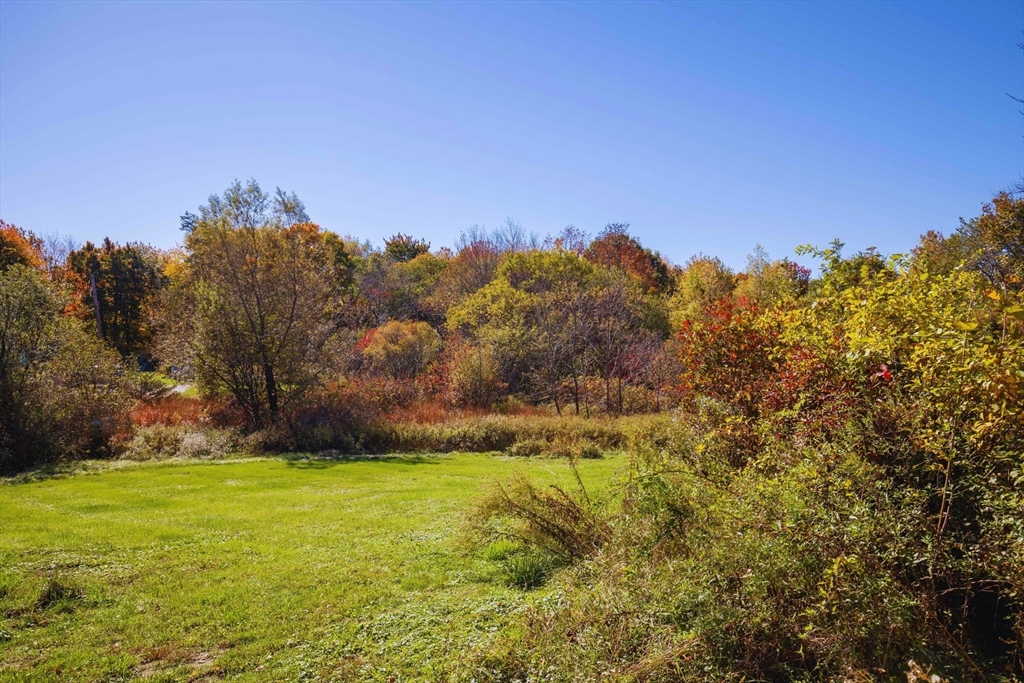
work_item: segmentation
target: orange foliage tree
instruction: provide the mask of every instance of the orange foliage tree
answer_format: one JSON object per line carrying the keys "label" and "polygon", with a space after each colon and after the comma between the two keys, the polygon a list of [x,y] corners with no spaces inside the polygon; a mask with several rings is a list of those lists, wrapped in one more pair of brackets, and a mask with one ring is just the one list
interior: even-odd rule
{"label": "orange foliage tree", "polygon": [[625,272],[636,278],[648,292],[658,291],[665,292],[671,288],[671,277],[668,267],[657,253],[645,248],[634,238],[628,234],[629,223],[612,223],[590,244],[584,255],[587,260],[607,268],[614,268]]}
{"label": "orange foliage tree", "polygon": [[43,241],[30,232],[0,219],[0,269],[4,269],[12,265],[19,264],[40,270],[45,264],[42,251]]}

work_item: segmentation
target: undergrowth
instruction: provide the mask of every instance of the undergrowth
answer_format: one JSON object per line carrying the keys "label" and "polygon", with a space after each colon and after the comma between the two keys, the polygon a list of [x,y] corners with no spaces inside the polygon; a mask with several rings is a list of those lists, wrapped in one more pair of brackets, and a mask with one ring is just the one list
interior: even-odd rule
{"label": "undergrowth", "polygon": [[835,248],[821,252],[826,272],[813,299],[767,308],[741,297],[712,303],[682,327],[683,398],[677,421],[660,434],[631,442],[633,461],[614,505],[595,506],[581,486],[546,489],[514,478],[481,503],[478,528],[555,555],[568,567],[553,576],[557,600],[536,602],[478,658],[476,681],[962,681],[1016,683],[1024,679],[1024,403],[1024,306],[1018,305],[1019,278],[998,290],[983,276],[960,267],[929,271],[927,262],[862,254],[844,261]]}
{"label": "undergrowth", "polygon": [[641,443],[656,443],[664,434],[672,419],[667,414],[595,419],[533,415],[505,415],[487,414],[460,418],[446,423],[377,422],[342,433],[322,425],[307,429],[291,429],[286,425],[246,434],[234,427],[217,427],[208,422],[157,424],[138,427],[120,449],[120,458],[130,460],[173,459],[217,459],[243,454],[264,454],[294,452],[350,454],[485,452],[501,452],[514,457],[548,457],[578,459],[601,458],[605,452],[627,450]]}
{"label": "undergrowth", "polygon": [[[911,658],[944,676],[963,658],[981,659],[977,648],[957,654],[954,649],[966,644],[946,640],[943,654],[934,649],[939,640],[921,592],[908,587],[908,573],[926,548],[915,536],[911,511],[896,502],[879,469],[841,446],[804,455],[784,470],[757,464],[741,473],[684,455],[693,438],[680,427],[678,450],[645,452],[634,462],[633,475],[619,490],[618,507],[589,503],[583,487],[539,487],[519,478],[493,491],[478,508],[477,526],[485,556],[503,565],[510,584],[517,568],[507,561],[526,547],[537,557],[553,557],[564,570],[557,575],[558,600],[528,604],[518,623],[477,658],[477,680],[577,681],[582,680],[865,680],[902,678]],[[530,573],[530,588],[550,578],[551,571]]]}

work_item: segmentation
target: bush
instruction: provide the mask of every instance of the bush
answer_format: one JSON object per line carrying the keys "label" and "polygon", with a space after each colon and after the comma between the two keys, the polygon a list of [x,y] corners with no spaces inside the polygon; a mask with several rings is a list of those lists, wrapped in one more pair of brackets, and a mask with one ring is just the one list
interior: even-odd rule
{"label": "bush", "polygon": [[138,402],[131,410],[131,423],[139,427],[146,427],[154,425],[188,425],[209,424],[221,426],[232,425],[240,421],[231,412],[228,406],[206,398],[187,397],[176,393],[154,396]]}
{"label": "bush", "polygon": [[[611,666],[621,672],[642,672],[647,680],[793,680],[810,670],[818,680],[864,668],[865,661],[898,672],[905,654],[924,645],[920,629],[924,614],[914,598],[905,594],[896,569],[878,563],[876,547],[889,545],[905,526],[902,519],[871,511],[886,493],[875,489],[877,471],[854,456],[839,456],[810,461],[780,481],[751,475],[729,483],[676,459],[663,461],[656,455],[637,471],[637,487],[629,489],[623,502],[630,521],[611,519],[599,553],[591,544],[583,562],[563,576],[560,601],[531,606],[520,625],[482,657],[481,668],[492,670],[490,680],[541,678],[565,681],[591,679]],[[553,678],[543,662],[561,662]],[[545,518],[562,519],[545,507]],[[526,519],[539,515],[535,504]]]}
{"label": "bush", "polygon": [[571,460],[584,459],[597,459],[602,457],[602,451],[598,446],[589,440],[572,435],[558,435],[551,442],[543,444],[542,449],[543,454],[550,457],[563,457]]}
{"label": "bush", "polygon": [[242,439],[236,430],[211,427],[199,427],[192,425],[154,425],[146,427],[137,428],[132,438],[125,446],[119,457],[130,460],[144,460],[180,458],[187,459],[213,459],[222,458],[242,450],[249,450],[247,442]]}
{"label": "bush", "polygon": [[483,557],[497,565],[506,584],[510,586],[525,589],[531,589],[540,586],[560,564],[553,554],[506,539],[500,539],[488,543],[482,550]]}
{"label": "bush", "polygon": [[456,337],[448,345],[446,350],[448,374],[448,385],[447,392],[449,401],[455,405],[464,406],[491,407],[499,400],[506,388],[500,377],[500,366],[493,349],[488,345],[482,342],[471,344]]}
{"label": "bush", "polygon": [[547,446],[545,442],[535,439],[529,439],[514,442],[506,451],[506,454],[513,457],[532,457],[541,455],[545,450]]}
{"label": "bush", "polygon": [[78,322],[62,315],[64,301],[40,274],[23,266],[15,265],[0,273],[0,402],[0,471],[14,471],[61,459],[103,456],[111,454],[115,437],[129,428],[128,414],[136,384],[135,373],[123,365],[118,354],[79,326]]}
{"label": "bush", "polygon": [[548,555],[564,563],[569,563],[593,556],[611,537],[611,529],[604,517],[601,503],[592,501],[581,483],[576,491],[570,493],[558,486],[540,488],[524,478],[516,478],[497,486],[480,502],[472,517],[472,535],[478,544],[490,546],[496,541],[512,541],[541,555]]}

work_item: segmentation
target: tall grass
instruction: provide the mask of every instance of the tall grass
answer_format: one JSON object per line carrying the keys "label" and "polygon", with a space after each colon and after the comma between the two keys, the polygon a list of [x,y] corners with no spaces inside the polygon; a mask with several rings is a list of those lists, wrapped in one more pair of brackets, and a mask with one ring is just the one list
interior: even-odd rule
{"label": "tall grass", "polygon": [[659,434],[663,434],[673,419],[667,415],[655,415],[589,419],[546,415],[489,415],[464,417],[440,423],[398,422],[375,422],[364,427],[356,434],[356,445],[367,452],[476,452],[505,451],[515,453],[516,444],[534,444],[535,449],[520,449],[524,455],[580,456],[584,457],[596,455],[595,450],[624,450],[639,442],[657,441]]}
{"label": "tall grass", "polygon": [[601,457],[603,452],[623,450],[662,440],[674,418],[667,414],[586,418],[571,416],[556,416],[542,409],[526,406],[510,406],[508,415],[480,410],[453,410],[445,405],[427,402],[393,410],[385,416],[367,417],[328,402],[307,408],[290,423],[246,435],[233,426],[231,412],[215,400],[168,395],[137,404],[131,413],[135,427],[121,448],[122,457],[133,459],[188,457],[215,458],[237,452],[262,453],[298,451],[315,453],[329,451],[346,454],[501,452],[514,456],[564,457],[573,459]]}

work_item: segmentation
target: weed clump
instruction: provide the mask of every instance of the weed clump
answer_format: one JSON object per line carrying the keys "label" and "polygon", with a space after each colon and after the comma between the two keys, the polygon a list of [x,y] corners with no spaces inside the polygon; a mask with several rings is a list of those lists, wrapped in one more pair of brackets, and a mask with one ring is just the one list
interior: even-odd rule
{"label": "weed clump", "polygon": [[501,564],[506,582],[511,586],[523,589],[530,589],[538,587],[543,584],[552,571],[558,566],[557,560],[548,553],[529,548],[525,548],[508,555],[501,560]]}
{"label": "weed clump", "polygon": [[85,595],[83,590],[77,585],[55,576],[50,576],[43,585],[34,603],[34,608],[40,611],[44,610],[69,611],[74,608],[75,604],[83,599]]}
{"label": "weed clump", "polygon": [[526,545],[509,539],[500,538],[483,546],[481,555],[497,566],[505,583],[510,586],[526,590],[536,588],[543,584],[553,571],[564,564],[551,552]]}
{"label": "weed clump", "polygon": [[603,501],[595,502],[590,497],[576,472],[577,488],[570,491],[554,485],[542,489],[525,477],[517,477],[505,483],[496,484],[485,498],[480,501],[470,520],[469,529],[470,542],[481,548],[484,557],[498,565],[508,585],[525,589],[539,587],[557,569],[594,556],[611,537],[612,530],[608,524]]}

